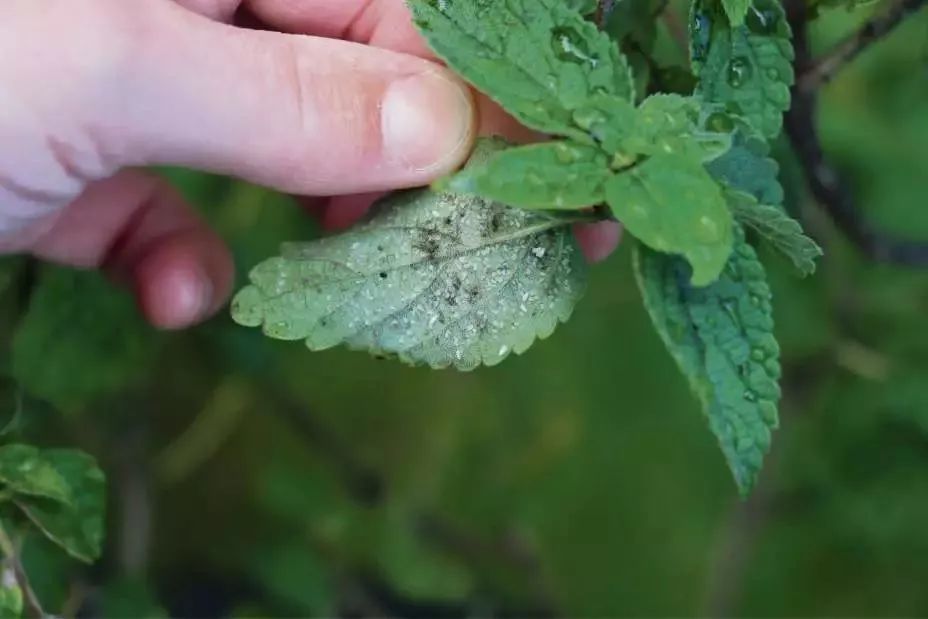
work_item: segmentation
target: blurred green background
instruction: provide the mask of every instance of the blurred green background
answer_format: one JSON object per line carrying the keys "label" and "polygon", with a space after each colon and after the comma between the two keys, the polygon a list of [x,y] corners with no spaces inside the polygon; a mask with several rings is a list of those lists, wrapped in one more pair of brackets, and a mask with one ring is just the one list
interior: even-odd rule
{"label": "blurred green background", "polygon": [[[470,374],[413,369],[340,350],[316,354],[235,326],[225,315],[186,333],[157,335],[140,322],[130,300],[95,275],[40,268],[31,310],[17,323],[24,301],[11,288],[0,312],[8,335],[15,325],[35,394],[56,406],[30,410],[22,432],[38,445],[80,445],[99,458],[109,477],[108,539],[104,560],[87,570],[35,539],[26,545],[25,564],[45,605],[91,616],[459,616],[482,615],[657,616],[913,616],[928,614],[928,272],[880,267],[862,258],[826,221],[804,191],[800,171],[784,142],[777,147],[792,212],[800,214],[827,251],[816,277],[800,281],[784,261],[767,251],[785,370],[781,428],[759,485],[748,502],[740,501],[700,411],[641,309],[625,248],[594,271],[589,293],[570,322],[522,357]],[[826,149],[850,182],[868,216],[888,229],[928,236],[928,14],[924,10],[858,59],[824,90],[819,120]],[[276,251],[278,242],[317,235],[314,224],[284,197],[225,179],[174,170],[168,173],[232,244],[242,280],[249,267]],[[816,50],[826,50],[880,6],[825,10],[813,30]]]}

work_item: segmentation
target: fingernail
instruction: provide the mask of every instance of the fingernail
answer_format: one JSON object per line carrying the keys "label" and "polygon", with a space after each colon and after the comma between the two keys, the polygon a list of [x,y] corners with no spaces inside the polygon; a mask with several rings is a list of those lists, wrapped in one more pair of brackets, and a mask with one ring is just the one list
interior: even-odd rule
{"label": "fingernail", "polygon": [[202,319],[209,311],[212,304],[213,288],[212,282],[205,272],[199,268],[190,268],[176,272],[171,290],[174,302],[173,321],[177,326],[186,326]]}
{"label": "fingernail", "polygon": [[424,177],[433,174],[439,174],[456,166],[465,158],[472,140],[476,122],[473,100],[467,87],[443,70],[434,70],[404,78],[390,85],[383,99],[381,117],[384,154],[388,161],[396,163],[408,170]]}

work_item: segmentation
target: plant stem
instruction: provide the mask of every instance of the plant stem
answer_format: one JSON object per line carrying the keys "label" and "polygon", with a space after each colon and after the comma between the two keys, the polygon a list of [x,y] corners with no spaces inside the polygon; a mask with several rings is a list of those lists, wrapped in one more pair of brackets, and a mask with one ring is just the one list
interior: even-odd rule
{"label": "plant stem", "polygon": [[888,11],[869,20],[856,32],[837,45],[830,51],[812,63],[800,77],[799,88],[804,91],[811,92],[830,82],[838,72],[872,44],[886,36],[909,16],[913,14],[924,6],[928,0],[903,0],[893,5]]}
{"label": "plant stem", "polygon": [[0,550],[4,554],[9,565],[12,569],[23,596],[24,605],[28,616],[37,619],[42,619],[47,616],[42,607],[30,584],[20,559],[17,545],[8,534],[1,520],[0,523]]}
{"label": "plant stem", "polygon": [[[793,103],[785,118],[785,131],[804,171],[811,194],[834,223],[857,248],[873,261],[902,266],[919,267],[928,266],[928,242],[894,236],[876,228],[860,213],[855,196],[828,159],[819,139],[816,121],[819,87],[825,82],[820,78],[805,78],[807,74],[831,75],[879,35],[885,34],[906,15],[911,15],[913,10],[892,11],[884,18],[886,26],[872,27],[864,26],[861,32],[875,32],[871,35],[852,37],[857,42],[845,52],[834,52],[836,60],[826,63],[830,68],[823,71],[812,61],[807,27],[808,17],[806,5],[802,0],[792,0],[786,4],[788,18],[794,34],[795,62],[796,73],[799,77],[793,89]],[[903,0],[902,5],[922,5],[927,0]]]}

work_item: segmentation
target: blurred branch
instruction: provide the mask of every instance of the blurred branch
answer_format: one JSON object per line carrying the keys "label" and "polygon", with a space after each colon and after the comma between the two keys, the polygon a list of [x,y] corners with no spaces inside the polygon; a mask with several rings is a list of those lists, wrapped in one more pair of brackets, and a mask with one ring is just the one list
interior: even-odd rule
{"label": "blurred branch", "polygon": [[832,50],[810,64],[800,76],[798,81],[800,90],[808,92],[814,91],[832,80],[843,67],[852,61],[868,47],[888,34],[909,16],[925,6],[928,0],[901,0],[890,7],[888,11],[869,20],[856,32],[835,46]]}
{"label": "blurred branch", "polygon": [[[875,228],[859,212],[854,195],[828,160],[822,148],[815,121],[817,106],[817,89],[810,90],[801,87],[810,71],[814,71],[807,31],[808,14],[803,0],[789,0],[786,5],[788,18],[794,34],[795,66],[798,78],[793,90],[793,103],[785,118],[786,132],[806,175],[809,188],[813,196],[843,233],[866,255],[875,261],[904,266],[928,266],[928,243],[889,234]],[[904,0],[904,3],[924,4],[925,0]],[[899,17],[911,14],[911,9]],[[856,52],[846,58],[852,58]]]}
{"label": "blurred branch", "polygon": [[247,407],[251,404],[252,394],[244,380],[238,376],[232,375],[219,384],[201,410],[187,429],[162,450],[155,460],[154,465],[155,472],[162,485],[171,486],[188,476],[214,455],[232,434],[239,424]]}
{"label": "blurred branch", "polygon": [[615,0],[599,0],[597,10],[595,16],[595,20],[601,29],[605,28],[610,15],[614,7]]}
{"label": "blurred branch", "polygon": [[[494,560],[526,576],[533,585],[538,607],[513,614],[517,616],[550,617],[557,614],[545,588],[543,564],[536,551],[523,540],[515,536],[509,536],[504,539],[483,539],[454,525],[440,514],[426,510],[415,515],[416,532],[426,543],[456,555],[466,563],[473,564],[487,559]],[[266,390],[278,394],[270,410],[279,411],[295,432],[305,440],[316,452],[329,459],[353,499],[366,506],[372,506],[384,502],[389,493],[389,481],[376,471],[359,461],[347,444],[317,421],[304,404],[280,394],[279,388]],[[372,590],[381,603],[386,603],[392,608],[405,610],[419,608],[418,616],[433,616],[428,612],[437,609],[427,602],[421,607],[418,600],[407,600],[395,592],[385,596],[382,586]],[[442,616],[458,616],[452,605]],[[363,581],[369,585],[374,582],[368,574]],[[464,616],[471,616],[470,608]]]}

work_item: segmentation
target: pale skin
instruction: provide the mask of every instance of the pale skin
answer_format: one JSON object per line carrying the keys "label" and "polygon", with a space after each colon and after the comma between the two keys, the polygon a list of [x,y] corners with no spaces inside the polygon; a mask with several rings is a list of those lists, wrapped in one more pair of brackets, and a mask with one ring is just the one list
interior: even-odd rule
{"label": "pale skin", "polygon": [[[204,320],[225,305],[231,289],[233,268],[227,247],[168,184],[139,168],[167,164],[225,174],[298,196],[333,230],[356,222],[379,192],[426,184],[462,165],[478,134],[502,134],[516,140],[531,140],[534,136],[438,64],[416,32],[401,0],[5,0],[0,3],[0,253],[29,253],[41,259],[86,268],[99,268],[132,288],[146,317],[159,328],[182,328]],[[577,228],[580,243],[591,262],[607,257],[619,240],[619,226],[608,222]]]}

